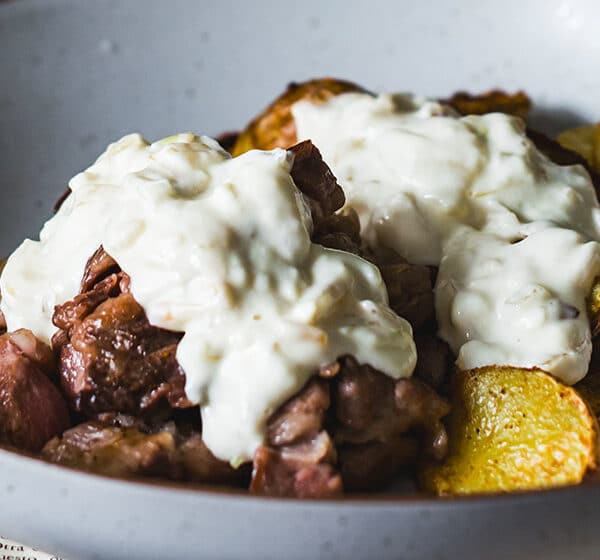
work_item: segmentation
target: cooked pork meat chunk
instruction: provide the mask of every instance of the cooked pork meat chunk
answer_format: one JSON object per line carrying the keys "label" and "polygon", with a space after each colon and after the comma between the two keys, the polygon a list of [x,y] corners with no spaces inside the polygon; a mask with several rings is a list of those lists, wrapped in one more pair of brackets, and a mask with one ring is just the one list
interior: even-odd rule
{"label": "cooked pork meat chunk", "polygon": [[429,267],[409,263],[394,251],[388,250],[379,250],[367,256],[379,267],[384,282],[388,291],[390,307],[399,315],[409,321],[414,329],[419,329],[434,319],[435,315],[433,285],[432,273]]}
{"label": "cooked pork meat chunk", "polygon": [[213,484],[247,485],[249,477],[248,465],[241,466],[237,469],[215,457],[202,440],[201,434],[197,431],[193,431],[182,440],[178,448],[178,460],[183,479],[198,482]]}
{"label": "cooked pork meat chunk", "polygon": [[53,339],[55,349],[59,354],[59,370],[62,387],[74,410],[88,418],[102,412],[120,412],[134,414],[153,413],[156,408],[166,404],[172,407],[184,407],[191,406],[184,393],[185,376],[176,359],[176,346],[182,334],[154,327],[148,321],[143,309],[128,291],[129,280],[126,274],[115,270],[115,262],[100,249],[88,260],[81,287],[87,290],[55,309],[54,323],[61,329]]}
{"label": "cooked pork meat chunk", "polygon": [[[101,304],[111,297],[116,297],[123,292],[123,284],[127,282],[126,277],[123,273],[114,273],[104,278],[90,289],[77,295],[72,299],[55,308],[53,319],[53,323],[69,337],[75,327]],[[59,332],[53,337],[57,340],[62,340]],[[52,344],[56,347],[56,343],[54,339]]]}
{"label": "cooked pork meat chunk", "polygon": [[258,449],[255,455],[250,491],[258,494],[283,497],[310,498],[326,498],[338,496],[343,492],[342,478],[337,469],[330,462],[334,453],[332,444],[326,432],[322,432],[312,440],[288,449],[284,448],[278,449],[263,446]]}
{"label": "cooked pork meat chunk", "polygon": [[65,401],[49,377],[54,371],[54,359],[51,349],[42,343],[29,331],[23,329],[0,336],[0,443],[27,451],[38,452],[47,441],[69,427],[70,419]]}
{"label": "cooked pork meat chunk", "polygon": [[267,426],[266,435],[267,443],[274,446],[288,446],[300,441],[316,436],[323,428],[326,413],[330,406],[329,387],[327,381],[323,379],[313,378],[298,395],[294,396],[281,406],[271,418]]}
{"label": "cooked pork meat chunk", "polygon": [[447,445],[446,433],[441,420],[449,411],[449,405],[427,385],[416,379],[401,379],[396,381],[367,365],[360,365],[352,358],[346,357],[319,372],[323,376],[311,379],[301,391],[286,402],[271,417],[267,425],[266,442],[255,454],[251,491],[266,495],[325,498],[341,493],[343,488],[350,490],[374,490],[388,485],[403,467],[414,465],[417,459],[424,454],[438,458],[445,456]]}
{"label": "cooked pork meat chunk", "polygon": [[343,491],[342,479],[335,465],[337,456],[332,442],[328,434],[324,429],[325,417],[330,404],[328,380],[312,378],[299,393],[291,398],[276,411],[269,420],[266,431],[266,443],[257,450],[254,457],[252,479],[250,489],[253,493],[283,497],[322,498],[331,497],[339,494]]}
{"label": "cooked pork meat chunk", "polygon": [[399,379],[395,385],[395,399],[398,415],[406,421],[410,427],[409,430],[415,431],[422,436],[421,453],[440,460],[447,454],[448,448],[447,434],[441,419],[450,412],[450,404],[426,384],[416,379]]}
{"label": "cooked pork meat chunk", "polygon": [[292,146],[289,150],[293,155],[294,159],[290,173],[296,186],[303,194],[309,206],[315,228],[318,228],[321,221],[343,206],[345,199],[343,191],[327,164],[323,162],[320,151],[308,140]]}
{"label": "cooked pork meat chunk", "polygon": [[418,357],[415,371],[413,375],[437,390],[441,387],[448,373],[452,369],[454,359],[451,353],[449,346],[431,331],[427,330],[415,333],[415,341]]}
{"label": "cooked pork meat chunk", "polygon": [[421,454],[441,458],[447,453],[447,436],[441,420],[449,411],[449,404],[427,385],[414,378],[394,380],[367,365],[359,365],[353,358],[347,357],[341,360],[340,372],[334,380],[332,395],[335,418],[332,422],[331,433],[337,449],[344,483],[349,489],[362,490],[379,488],[389,484],[402,467],[413,464]]}
{"label": "cooked pork meat chunk", "polygon": [[66,431],[61,438],[55,438],[46,444],[41,454],[47,460],[69,466],[117,477],[150,476],[173,478],[175,474],[174,468],[175,444],[172,434],[166,431],[148,435],[135,426],[107,426],[98,421],[88,421]]}
{"label": "cooked pork meat chunk", "polygon": [[355,211],[351,209],[346,209],[342,211],[328,216],[319,222],[312,235],[313,241],[327,247],[352,253],[365,257],[361,244],[359,218]]}
{"label": "cooked pork meat chunk", "polygon": [[181,426],[172,421],[155,425],[148,424],[137,418],[121,414],[102,414],[95,418],[66,431],[61,438],[55,438],[46,444],[42,452],[44,458],[53,462],[111,476],[128,477],[146,476],[200,482],[238,484],[246,478],[245,470],[235,470],[228,464],[215,458],[205,445],[198,430],[186,425]]}
{"label": "cooked pork meat chunk", "polygon": [[415,459],[419,454],[419,447],[418,440],[415,436],[402,434],[385,442],[375,442],[355,445],[351,444],[341,445],[338,452],[341,473],[346,491],[372,491],[385,488],[396,478],[403,467],[414,465]]}
{"label": "cooked pork meat chunk", "polygon": [[100,246],[87,262],[81,284],[81,292],[84,293],[92,290],[95,285],[111,274],[116,274],[120,272],[120,267],[112,257]]}
{"label": "cooked pork meat chunk", "polygon": [[442,428],[439,420],[449,412],[448,404],[427,385],[414,378],[394,380],[369,366],[358,364],[352,357],[346,357],[341,360],[342,364],[334,385],[332,399],[335,409],[335,428],[333,434],[336,443],[344,443],[359,444],[376,441],[383,442],[393,439],[397,434],[416,430],[421,433],[436,434]]}

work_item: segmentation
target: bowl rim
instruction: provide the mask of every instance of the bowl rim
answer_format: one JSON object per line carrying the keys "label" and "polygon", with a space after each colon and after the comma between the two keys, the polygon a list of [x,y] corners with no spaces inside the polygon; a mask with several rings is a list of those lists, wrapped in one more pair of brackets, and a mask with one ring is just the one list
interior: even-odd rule
{"label": "bowl rim", "polygon": [[81,481],[98,482],[115,486],[127,485],[131,489],[164,492],[173,492],[173,496],[177,495],[196,496],[207,498],[238,501],[242,499],[244,503],[253,504],[257,503],[310,505],[315,507],[348,506],[354,507],[391,506],[441,508],[463,506],[485,506],[527,501],[563,497],[600,489],[600,476],[587,474],[580,484],[508,492],[476,493],[467,495],[441,496],[414,491],[406,493],[397,491],[381,492],[348,493],[336,498],[312,499],[300,499],[292,497],[279,497],[255,495],[249,493],[247,489],[210,484],[178,481],[149,477],[125,478],[88,471],[69,466],[51,463],[38,456],[18,450],[0,448],[0,474],[2,470],[1,464],[8,460],[14,463],[23,462],[24,466],[32,466],[47,473],[63,477],[79,477]]}
{"label": "bowl rim", "polygon": [[[514,491],[439,497],[431,494],[414,492],[402,493],[395,491],[376,493],[353,493],[334,498],[314,500],[304,500],[296,498],[261,496],[251,494],[245,489],[217,485],[183,482],[154,478],[122,478],[86,471],[69,466],[53,464],[37,456],[22,451],[0,448],[0,475],[3,471],[2,462],[9,461],[15,464],[20,462],[25,466],[34,466],[38,472],[47,472],[63,477],[80,477],[92,484],[96,481],[115,486],[126,484],[130,487],[150,491],[167,491],[182,495],[241,500],[250,504],[269,503],[293,504],[300,507],[306,504],[316,507],[339,505],[358,507],[392,505],[409,507],[422,506],[442,508],[472,505],[496,505],[540,499],[552,499],[586,492],[592,489],[600,489],[600,474],[587,475],[581,483],[576,485]],[[0,0],[0,10],[4,14],[15,13],[23,10],[48,8],[62,4],[65,0]]]}

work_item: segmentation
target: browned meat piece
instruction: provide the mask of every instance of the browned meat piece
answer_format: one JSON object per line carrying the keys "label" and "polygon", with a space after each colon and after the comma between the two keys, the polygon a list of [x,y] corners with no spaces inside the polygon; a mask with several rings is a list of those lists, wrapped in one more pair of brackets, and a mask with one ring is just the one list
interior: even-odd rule
{"label": "browned meat piece", "polygon": [[52,462],[117,477],[150,476],[173,478],[177,474],[174,467],[175,443],[173,435],[166,431],[153,434],[147,434],[134,427],[105,426],[97,421],[89,421],[65,432],[61,438],[56,438],[48,442],[41,453],[43,457]]}
{"label": "browned meat piece", "polygon": [[324,246],[364,256],[361,246],[360,225],[358,216],[353,209],[349,208],[340,212],[324,218],[317,226],[312,235],[313,242],[318,243]]}
{"label": "browned meat piece", "polygon": [[69,427],[70,421],[66,403],[58,390],[52,383],[48,376],[54,373],[54,359],[51,349],[37,340],[31,332],[23,329],[0,336],[0,442],[27,451],[38,452],[47,441]]}
{"label": "browned meat piece", "polygon": [[374,262],[380,270],[388,292],[390,306],[396,313],[409,321],[414,329],[417,348],[418,360],[414,375],[427,383],[434,388],[439,388],[443,382],[449,369],[451,357],[448,345],[436,336],[437,326],[435,318],[434,295],[433,289],[437,268],[411,264],[391,250],[381,249],[375,252],[367,254],[367,258]]}
{"label": "browned meat piece", "polygon": [[267,426],[266,435],[267,443],[276,447],[290,445],[302,440],[316,436],[322,429],[327,411],[330,405],[329,386],[325,379],[313,378],[299,394],[293,397],[283,404],[270,419]]}
{"label": "browned meat piece", "polygon": [[409,321],[415,330],[433,319],[435,314],[433,288],[431,271],[428,267],[409,263],[395,252],[388,250],[379,250],[369,257],[378,267],[388,291],[390,307],[399,315]]}
{"label": "browned meat piece", "polygon": [[258,449],[255,455],[250,490],[254,493],[266,495],[308,498],[324,498],[333,496],[342,492],[342,480],[335,466],[336,453],[330,438],[323,428],[327,411],[330,405],[328,380],[313,377],[299,393],[287,401],[268,421],[266,432],[266,444]]}
{"label": "browned meat piece", "polygon": [[56,307],[53,320],[59,330],[53,339],[53,345],[59,356],[59,370],[62,387],[74,410],[88,418],[102,412],[118,412],[136,414],[154,413],[166,404],[172,407],[186,407],[191,406],[184,393],[185,377],[176,360],[176,346],[182,335],[150,325],[143,309],[129,292],[129,277],[120,270],[116,262],[100,247],[87,262],[81,285],[82,292],[72,300]]}
{"label": "browned meat piece", "polygon": [[32,332],[26,329],[19,329],[6,335],[11,343],[16,346],[21,353],[40,368],[42,372],[51,378],[58,379],[55,359],[52,351],[50,347],[35,337]]}
{"label": "browned meat piece", "polygon": [[[332,424],[331,432],[339,454],[342,476],[349,476],[349,488],[363,489],[381,487],[388,484],[402,466],[413,464],[419,453],[440,457],[446,454],[447,442],[445,430],[441,420],[449,411],[449,405],[428,386],[414,378],[395,381],[367,365],[359,365],[353,358],[347,357],[341,360],[340,372],[333,382],[332,395],[335,418]],[[381,468],[381,462],[387,462],[385,470]]]}
{"label": "browned meat piece", "polygon": [[258,494],[283,497],[312,498],[326,498],[338,496],[343,492],[342,479],[336,468],[332,464],[333,446],[326,432],[322,432],[311,441],[295,446],[291,449],[281,448],[260,447],[255,454],[250,492]]}
{"label": "browned meat piece", "polygon": [[352,210],[334,213],[343,206],[345,199],[343,192],[336,179],[327,165],[322,159],[320,152],[310,141],[305,141],[294,146],[288,150],[294,154],[294,160],[291,171],[292,177],[296,185],[303,195],[310,209],[313,223],[312,241],[328,247],[360,254],[361,252],[360,226],[357,214]]}
{"label": "browned meat piece", "polygon": [[339,448],[339,455],[340,469],[346,491],[371,491],[384,488],[392,482],[403,466],[412,465],[419,454],[418,437],[403,434],[384,443],[380,442],[375,442],[357,445],[344,445]]}
{"label": "browned meat piece", "polygon": [[[182,335],[151,326],[148,321],[142,308],[129,293],[125,293],[105,300],[83,319],[74,321],[69,333],[69,342],[61,348],[59,370],[63,389],[75,410],[87,417],[107,411],[131,413],[153,412],[155,407],[167,401],[171,407],[184,407],[191,406],[184,393],[185,375],[176,360],[176,345]],[[55,315],[61,316],[60,306]]]}
{"label": "browned meat piece", "polygon": [[442,385],[447,375],[452,368],[453,361],[449,346],[434,334],[435,330],[430,332],[425,331],[415,333],[415,342],[417,349],[418,358],[416,367],[414,372],[414,376],[420,379],[435,389],[439,389]]}
{"label": "browned meat piece", "polygon": [[92,289],[95,285],[108,276],[112,274],[116,274],[120,272],[120,267],[116,262],[109,254],[105,252],[101,245],[87,261],[81,285],[81,292],[84,293]]}
{"label": "browned meat piece", "polygon": [[297,394],[280,407],[267,423],[266,442],[255,454],[251,490],[256,493],[281,496],[312,497],[329,497],[342,491],[342,486],[350,490],[365,490],[379,488],[389,484],[402,467],[413,465],[421,454],[442,457],[446,451],[446,433],[440,419],[449,412],[449,405],[427,385],[416,379],[403,379],[396,381],[367,365],[360,365],[352,358],[346,357],[320,370],[321,378],[314,378]]}
{"label": "browned meat piece", "polygon": [[399,379],[395,386],[395,398],[399,417],[406,419],[410,430],[415,430],[422,435],[423,441],[421,452],[438,460],[442,459],[447,453],[448,444],[447,435],[442,419],[450,412],[450,406],[448,402],[437,394],[432,388],[416,379]]}
{"label": "browned meat piece", "polygon": [[247,485],[249,477],[248,469],[244,465],[235,470],[227,463],[216,458],[204,443],[200,433],[196,431],[185,438],[178,448],[178,461],[182,474],[183,479],[198,482],[217,484]]}
{"label": "browned meat piece", "polygon": [[[105,278],[88,291],[79,294],[74,298],[55,308],[53,316],[53,323],[60,329],[66,332],[69,337],[73,329],[88,315],[93,312],[96,307],[111,297],[117,297],[121,292],[121,281],[124,275],[120,274],[112,274]],[[63,340],[58,334],[57,339]],[[56,347],[56,341],[53,345]]]}
{"label": "browned meat piece", "polygon": [[399,417],[396,406],[394,390],[395,382],[392,378],[381,373],[367,365],[360,365],[352,358],[347,357],[340,360],[341,367],[332,387],[332,398],[335,408],[335,421],[333,425],[332,432],[336,444],[348,443],[359,444],[375,441],[386,441],[397,433],[403,433],[410,428],[411,419]]}
{"label": "browned meat piece", "polygon": [[127,415],[103,414],[94,420],[83,423],[65,432],[61,438],[55,438],[46,444],[41,455],[49,461],[106,475],[123,477],[149,476],[197,482],[224,483],[236,484],[243,480],[244,470],[235,471],[227,464],[215,458],[205,446],[198,431],[186,428],[182,430],[173,422],[151,427],[138,419]]}
{"label": "browned meat piece", "polygon": [[343,206],[345,200],[344,193],[330,169],[323,160],[319,150],[308,140],[292,146],[289,150],[293,155],[294,159],[290,173],[297,187],[303,194],[310,208],[315,229],[319,227],[321,221]]}

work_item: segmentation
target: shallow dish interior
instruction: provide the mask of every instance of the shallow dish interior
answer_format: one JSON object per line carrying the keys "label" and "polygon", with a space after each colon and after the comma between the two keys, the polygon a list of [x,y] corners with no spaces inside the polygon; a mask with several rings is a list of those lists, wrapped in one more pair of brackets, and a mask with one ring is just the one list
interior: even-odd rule
{"label": "shallow dish interior", "polygon": [[[446,4],[433,0],[369,3],[349,0],[343,5],[312,0],[284,5],[264,0],[250,3],[143,0],[79,2],[75,0],[17,0],[0,3],[0,125],[0,256],[10,253],[25,236],[35,236],[71,176],[88,165],[111,142],[128,132],[139,131],[152,140],[185,130],[215,135],[241,126],[291,81],[326,75],[348,78],[375,90],[413,91],[436,97],[460,90],[482,91],[496,86],[527,91],[537,106],[532,119],[549,133],[600,116],[596,93],[600,90],[600,42],[597,38],[600,5],[592,0],[568,1],[497,2],[474,0]],[[69,470],[0,450],[0,497],[4,505],[0,525],[7,535],[73,558],[158,558],[196,551],[199,557],[261,558],[342,557],[482,558],[530,558],[597,557],[600,484],[590,480],[580,487],[497,497],[442,499],[395,493],[348,497],[334,502],[304,503],[251,497],[220,489],[184,489],[165,483],[125,482]]]}

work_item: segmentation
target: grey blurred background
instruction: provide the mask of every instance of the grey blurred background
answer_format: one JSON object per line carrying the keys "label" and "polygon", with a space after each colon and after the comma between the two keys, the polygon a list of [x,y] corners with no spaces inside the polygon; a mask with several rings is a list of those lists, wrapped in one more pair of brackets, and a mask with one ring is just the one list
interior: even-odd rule
{"label": "grey blurred background", "polygon": [[131,131],[140,131],[150,140],[184,130],[213,134],[241,127],[291,80],[328,75],[354,80],[372,89],[414,91],[430,95],[446,95],[458,89],[480,91],[495,86],[526,89],[540,106],[533,118],[549,131],[600,116],[600,36],[597,32],[600,12],[596,1],[531,0],[439,2],[432,0],[410,1],[350,1],[256,2],[169,0],[19,0],[0,4],[0,255],[9,253],[25,236],[35,236],[70,177],[91,163],[108,143]]}

